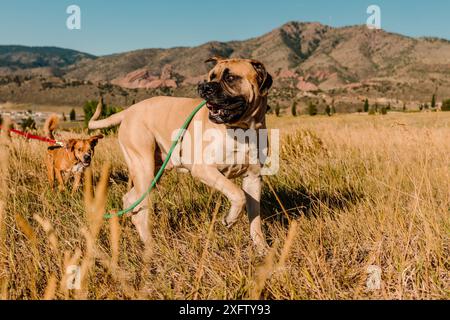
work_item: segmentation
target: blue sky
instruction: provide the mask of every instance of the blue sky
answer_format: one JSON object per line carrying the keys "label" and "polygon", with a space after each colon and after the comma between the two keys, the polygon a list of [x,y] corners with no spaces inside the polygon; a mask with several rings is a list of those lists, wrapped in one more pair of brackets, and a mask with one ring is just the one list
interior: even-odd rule
{"label": "blue sky", "polygon": [[[411,36],[432,36],[450,39],[450,1],[446,0],[315,0],[183,0],[131,0],[125,1],[109,0],[0,0],[0,44],[14,44],[44,46],[56,46],[74,49],[98,55],[115,53],[144,48],[183,46],[197,45],[212,40],[224,41],[245,39],[261,35],[289,21],[316,21],[333,26],[364,24],[367,19],[366,8],[372,4],[380,5],[382,17],[382,29]],[[66,8],[73,3],[81,7],[82,30],[67,30],[66,25],[67,14]]]}

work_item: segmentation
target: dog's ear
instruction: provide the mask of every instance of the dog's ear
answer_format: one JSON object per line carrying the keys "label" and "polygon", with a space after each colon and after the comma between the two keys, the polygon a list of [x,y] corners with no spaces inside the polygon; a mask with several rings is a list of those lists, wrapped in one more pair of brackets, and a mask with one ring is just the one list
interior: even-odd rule
{"label": "dog's ear", "polygon": [[73,139],[71,139],[65,144],[66,148],[67,149],[71,151],[74,151],[76,143],[77,143],[77,140]]}
{"label": "dog's ear", "polygon": [[219,56],[214,56],[212,57],[211,57],[206,60],[205,59],[205,63],[208,63],[213,62],[215,65],[221,61],[225,59]]}
{"label": "dog's ear", "polygon": [[92,148],[93,148],[97,145],[98,141],[99,140],[104,138],[104,136],[102,135],[98,135],[91,137],[89,140],[89,142]]}
{"label": "dog's ear", "polygon": [[264,96],[268,94],[270,88],[272,87],[273,83],[273,79],[271,75],[269,74],[264,66],[261,62],[255,60],[251,60],[251,63],[253,67],[256,71],[258,75],[258,81],[260,94]]}

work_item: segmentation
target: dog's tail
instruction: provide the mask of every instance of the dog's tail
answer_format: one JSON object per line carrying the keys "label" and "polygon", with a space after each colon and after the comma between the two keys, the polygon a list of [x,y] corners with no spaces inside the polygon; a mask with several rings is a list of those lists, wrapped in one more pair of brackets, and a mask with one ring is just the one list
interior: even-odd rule
{"label": "dog's tail", "polygon": [[56,114],[52,114],[46,121],[44,125],[44,131],[47,138],[52,139],[54,140],[55,138],[53,132],[57,129],[59,122],[59,118]]}
{"label": "dog's tail", "polygon": [[124,113],[125,111],[115,114],[106,119],[98,120],[101,114],[103,107],[103,99],[101,98],[97,106],[97,108],[94,114],[90,120],[88,126],[90,130],[102,129],[111,127],[119,125],[123,120],[125,115]]}

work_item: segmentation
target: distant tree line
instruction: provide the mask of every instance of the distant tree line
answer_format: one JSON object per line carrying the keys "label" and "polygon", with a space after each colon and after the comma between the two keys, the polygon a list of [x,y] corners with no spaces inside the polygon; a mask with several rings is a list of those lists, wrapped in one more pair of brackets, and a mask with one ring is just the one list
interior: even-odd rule
{"label": "distant tree line", "polygon": [[[364,112],[370,115],[374,115],[378,114],[385,115],[389,113],[392,109],[391,103],[380,105],[382,104],[375,103],[371,105],[368,98],[366,98],[363,103],[362,107],[359,107],[357,110],[358,114]],[[319,106],[320,102],[310,100],[307,104],[306,109],[306,113],[311,116],[315,116],[319,114]],[[431,102],[419,105],[420,110],[428,109],[437,110],[437,99],[435,94],[432,95]],[[336,114],[334,99],[331,104],[327,103],[324,109],[324,114],[330,116]],[[297,117],[299,113],[298,105],[298,101],[294,101],[291,106],[290,113],[293,117]],[[441,109],[443,111],[450,111],[450,99],[448,99],[443,101]],[[274,113],[279,118],[282,114],[280,105],[276,104],[273,110],[268,113]],[[406,103],[405,102],[401,108],[396,110],[406,112],[408,111]],[[323,107],[323,103],[321,106]]]}

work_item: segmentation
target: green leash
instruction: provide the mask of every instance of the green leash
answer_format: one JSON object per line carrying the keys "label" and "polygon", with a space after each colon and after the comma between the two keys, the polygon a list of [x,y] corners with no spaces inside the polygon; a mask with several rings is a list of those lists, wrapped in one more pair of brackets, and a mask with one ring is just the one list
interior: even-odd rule
{"label": "green leash", "polygon": [[183,137],[185,132],[192,120],[198,112],[206,103],[206,101],[204,101],[199,104],[189,116],[186,120],[179,132],[171,147],[163,164],[161,168],[156,175],[147,191],[135,202],[128,208],[113,214],[105,214],[104,217],[106,219],[110,219],[116,216],[119,217],[131,212],[147,197],[154,188],[161,177],[163,173],[171,158],[172,154],[179,142]]}

